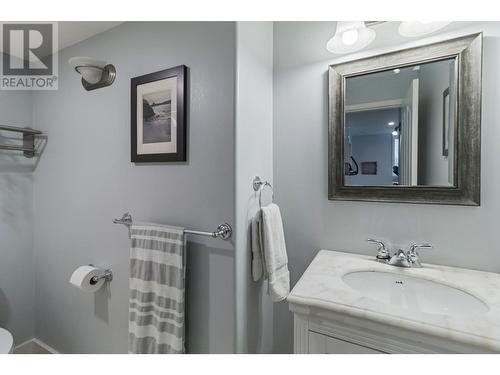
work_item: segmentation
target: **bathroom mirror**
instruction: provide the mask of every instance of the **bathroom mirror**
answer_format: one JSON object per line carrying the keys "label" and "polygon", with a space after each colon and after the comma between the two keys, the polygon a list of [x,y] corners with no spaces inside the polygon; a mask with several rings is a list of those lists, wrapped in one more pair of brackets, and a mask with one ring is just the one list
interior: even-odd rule
{"label": "bathroom mirror", "polygon": [[329,111],[329,198],[335,200],[355,200],[468,205],[480,205],[480,125],[482,34],[476,34],[438,43],[330,66],[329,73],[330,106]]}

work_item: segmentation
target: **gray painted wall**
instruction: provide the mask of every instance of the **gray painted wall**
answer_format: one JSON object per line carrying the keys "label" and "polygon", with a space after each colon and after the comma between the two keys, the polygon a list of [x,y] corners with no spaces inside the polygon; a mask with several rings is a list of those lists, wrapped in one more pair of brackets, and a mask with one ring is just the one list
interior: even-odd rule
{"label": "gray painted wall", "polygon": [[[482,140],[482,207],[443,206],[329,201],[327,197],[327,127],[328,121],[327,66],[335,60],[312,61],[297,49],[292,36],[298,40],[309,35],[309,24],[277,22],[274,26],[274,167],[275,197],[283,212],[292,286],[296,282],[319,249],[339,250],[374,255],[374,248],[364,241],[368,237],[387,239],[394,245],[407,246],[410,241],[430,241],[436,248],[421,255],[425,262],[500,272],[500,257],[497,234],[500,223],[500,196],[497,191],[500,181],[500,170],[494,166],[500,158],[500,129],[497,125],[500,112],[498,104],[500,71],[497,63],[500,58],[500,23],[487,23],[462,30],[458,33],[442,35],[420,41],[425,43],[466,33],[484,31],[483,77],[489,77],[483,81]],[[292,352],[292,317],[286,304],[275,306],[275,345],[278,352]]]}
{"label": "gray painted wall", "polygon": [[[249,233],[250,223],[258,209],[258,197],[252,187],[253,178],[257,175],[272,182],[273,170],[272,136],[273,130],[272,106],[273,102],[273,22],[237,22],[237,79],[236,102],[236,213],[237,226],[236,279],[236,327],[237,353],[272,353],[273,337],[272,323],[273,317],[273,304],[267,294],[266,284],[262,280],[254,283],[251,276],[251,253]],[[267,204],[271,195],[267,187],[263,194],[263,203]]]}
{"label": "gray painted wall", "polygon": [[[151,22],[136,22],[124,24],[64,50],[59,55],[59,91],[34,94],[33,118],[34,126],[48,133],[48,143],[35,174],[34,189],[34,239],[36,259],[36,297],[35,306],[36,336],[63,353],[124,353],[127,348],[128,274],[129,241],[125,227],[112,224],[112,219],[129,210],[136,220],[173,224],[201,230],[213,230],[220,222],[234,223],[235,202],[234,119],[235,56],[235,24],[214,22],[201,23]],[[130,164],[130,78],[185,63],[190,69],[188,163]],[[190,236],[188,246],[188,352],[234,352],[234,242]],[[79,77],[66,62],[72,56],[88,56],[106,60],[117,67],[117,79],[111,87],[89,92],[83,89]],[[108,290],[102,290],[95,294],[84,294],[68,283],[70,275],[77,266],[90,263],[113,268],[115,277]]]}
{"label": "gray painted wall", "polygon": [[[0,326],[7,329],[13,334],[15,343],[19,344],[33,337],[34,330],[33,311],[34,292],[33,261],[33,172],[37,159],[26,159],[20,152],[6,151],[0,151]],[[0,124],[25,127],[32,126],[31,107],[31,93],[27,91],[0,91]],[[6,132],[0,132],[0,143],[20,143],[12,138],[20,138],[16,133]]]}

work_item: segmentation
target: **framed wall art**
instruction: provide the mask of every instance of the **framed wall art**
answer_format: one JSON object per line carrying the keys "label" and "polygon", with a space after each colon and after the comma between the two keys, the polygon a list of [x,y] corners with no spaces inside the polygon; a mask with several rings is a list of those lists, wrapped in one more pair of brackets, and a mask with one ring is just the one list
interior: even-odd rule
{"label": "framed wall art", "polygon": [[175,162],[187,160],[186,144],[187,130],[186,118],[187,92],[187,67],[183,65],[176,67],[132,78],[131,83],[131,162]]}

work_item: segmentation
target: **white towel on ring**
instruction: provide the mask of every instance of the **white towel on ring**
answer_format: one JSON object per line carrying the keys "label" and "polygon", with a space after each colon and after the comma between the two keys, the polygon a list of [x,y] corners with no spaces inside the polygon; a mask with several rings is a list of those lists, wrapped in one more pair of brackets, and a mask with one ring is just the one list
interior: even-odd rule
{"label": "white towel on ring", "polygon": [[273,302],[277,302],[286,298],[290,291],[290,283],[287,254],[283,226],[280,210],[276,204],[273,203],[260,209],[262,216],[258,222],[260,225],[260,240],[262,257],[263,269],[268,280],[268,292]]}

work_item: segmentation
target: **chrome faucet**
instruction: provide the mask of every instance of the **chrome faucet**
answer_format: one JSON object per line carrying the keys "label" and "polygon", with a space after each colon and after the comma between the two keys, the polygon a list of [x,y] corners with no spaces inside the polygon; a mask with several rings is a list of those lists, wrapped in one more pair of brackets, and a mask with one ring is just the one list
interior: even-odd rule
{"label": "chrome faucet", "polygon": [[431,249],[433,245],[427,244],[415,244],[411,245],[409,250],[405,253],[404,249],[399,249],[391,256],[389,251],[386,246],[385,243],[379,240],[372,239],[368,239],[367,242],[373,243],[378,245],[376,260],[378,262],[384,263],[395,266],[409,268],[421,268],[422,266],[419,255],[416,249]]}

